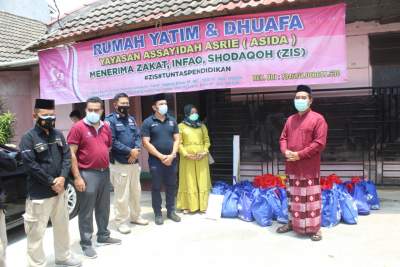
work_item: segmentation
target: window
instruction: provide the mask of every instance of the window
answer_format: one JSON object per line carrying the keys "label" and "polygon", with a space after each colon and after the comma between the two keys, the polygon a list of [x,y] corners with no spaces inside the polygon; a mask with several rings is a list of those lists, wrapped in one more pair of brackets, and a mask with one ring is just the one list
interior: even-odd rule
{"label": "window", "polygon": [[385,33],[383,34],[376,34],[370,36],[370,57],[372,68],[373,87],[374,86],[378,87],[383,86],[400,86],[400,33]]}

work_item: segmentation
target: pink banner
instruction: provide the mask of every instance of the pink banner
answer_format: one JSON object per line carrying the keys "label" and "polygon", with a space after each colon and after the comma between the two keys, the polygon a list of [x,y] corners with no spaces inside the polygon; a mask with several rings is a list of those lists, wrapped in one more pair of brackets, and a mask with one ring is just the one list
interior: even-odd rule
{"label": "pink banner", "polygon": [[140,95],[149,95],[159,93],[181,92],[214,89],[283,86],[302,84],[327,84],[345,82],[347,78],[345,21],[345,4],[324,7],[298,10],[214,18],[125,33],[39,52],[41,98],[56,99],[57,104],[81,102],[92,96],[98,96],[104,99],[111,99],[116,93],[125,92],[131,96]]}

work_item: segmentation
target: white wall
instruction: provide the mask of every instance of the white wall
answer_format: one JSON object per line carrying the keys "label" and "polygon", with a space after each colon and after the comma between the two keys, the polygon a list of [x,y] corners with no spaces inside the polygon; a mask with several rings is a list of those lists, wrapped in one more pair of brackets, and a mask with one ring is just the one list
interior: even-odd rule
{"label": "white wall", "polygon": [[4,71],[0,72],[0,96],[5,106],[5,110],[14,113],[16,117],[16,121],[14,131],[15,135],[11,143],[18,145],[23,134],[33,126],[34,122],[32,118],[34,102],[38,96],[37,69],[34,68],[30,71]]}
{"label": "white wall", "polygon": [[56,116],[57,114],[56,123],[56,128],[61,131],[62,131],[65,137],[66,137],[69,131],[72,126],[72,122],[69,117],[69,115],[73,108],[73,105],[71,104],[66,104],[64,105],[57,105],[56,108]]}
{"label": "white wall", "polygon": [[[367,87],[372,86],[372,73],[369,56],[369,34],[387,32],[391,32],[400,31],[400,23],[386,24],[382,25],[376,22],[356,22],[346,25],[347,43],[347,54],[348,76],[348,82],[339,84],[334,84],[314,85],[311,87],[315,89],[336,88]],[[260,92],[283,91],[293,90],[294,86],[289,87],[279,87],[257,88],[232,89],[232,93]]]}

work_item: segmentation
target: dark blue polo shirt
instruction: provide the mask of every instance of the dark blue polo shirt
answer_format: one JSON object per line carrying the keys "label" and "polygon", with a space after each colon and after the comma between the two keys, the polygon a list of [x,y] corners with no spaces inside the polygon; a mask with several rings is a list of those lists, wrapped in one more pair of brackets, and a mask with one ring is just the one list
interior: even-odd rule
{"label": "dark blue polo shirt", "polygon": [[136,148],[140,149],[141,145],[141,141],[140,130],[136,123],[134,117],[130,116],[124,117],[117,113],[114,112],[106,116],[106,121],[109,122],[112,133],[112,148],[111,152],[112,156],[112,159],[117,161],[123,164],[128,164],[129,155],[132,149]]}
{"label": "dark blue polo shirt", "polygon": [[[141,130],[142,137],[150,137],[150,143],[161,153],[165,155],[171,154],[173,150],[174,138],[174,134],[180,133],[179,131],[176,120],[172,117],[170,115],[166,115],[166,119],[162,122],[153,115],[144,120]],[[155,158],[154,156],[150,155],[151,158]]]}

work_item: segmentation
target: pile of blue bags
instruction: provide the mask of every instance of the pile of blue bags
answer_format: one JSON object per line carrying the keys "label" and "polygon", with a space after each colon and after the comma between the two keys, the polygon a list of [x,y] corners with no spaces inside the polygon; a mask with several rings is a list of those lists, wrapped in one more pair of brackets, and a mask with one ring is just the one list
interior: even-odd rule
{"label": "pile of blue bags", "polygon": [[[224,195],[221,217],[226,218],[237,218],[249,222],[255,221],[259,225],[264,227],[272,225],[274,220],[285,225],[288,221],[288,203],[286,189],[279,187],[275,187],[266,189],[254,187],[252,183],[248,181],[244,181],[233,185],[229,185],[223,182],[216,182],[212,189],[212,194]],[[348,224],[357,224],[359,215],[369,215],[371,210],[376,210],[380,208],[379,199],[375,185],[370,181],[361,180],[355,183],[351,181],[335,184],[329,189],[323,189],[322,194],[322,214],[321,223],[323,227],[331,227],[335,226],[341,222]]]}
{"label": "pile of blue bags", "polygon": [[362,180],[358,182],[353,182],[349,181],[341,184],[334,184],[331,189],[326,189],[322,191],[322,221],[321,223],[323,227],[332,227],[342,222],[349,224],[357,224],[359,215],[369,215],[371,210],[375,210],[380,209],[380,203],[376,188],[372,181]]}
{"label": "pile of blue bags", "polygon": [[274,219],[281,223],[288,223],[288,210],[286,190],[282,188],[276,187],[268,189],[256,188],[249,181],[243,181],[232,186],[222,182],[216,182],[212,190],[212,194],[224,195],[224,199],[223,203],[221,216],[225,218],[237,218],[249,222],[256,221],[261,227],[270,226]]}

